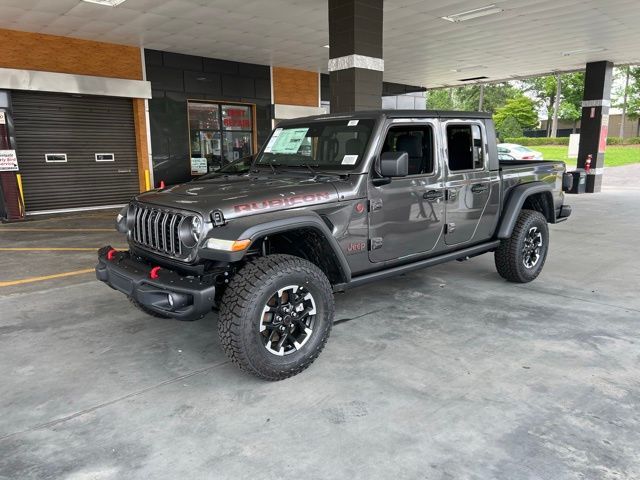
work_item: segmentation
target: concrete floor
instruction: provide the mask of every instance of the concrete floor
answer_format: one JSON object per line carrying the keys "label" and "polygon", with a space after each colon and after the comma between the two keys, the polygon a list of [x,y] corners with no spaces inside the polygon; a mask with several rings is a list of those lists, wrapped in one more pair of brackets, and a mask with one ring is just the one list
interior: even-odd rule
{"label": "concrete floor", "polygon": [[[193,324],[151,318],[132,308],[122,295],[95,281],[90,273],[0,287],[0,479],[18,479],[310,479],[639,479],[640,475],[640,275],[637,248],[640,235],[640,189],[608,189],[601,194],[568,197],[575,211],[571,221],[551,227],[551,252],[541,277],[529,285],[506,284],[495,272],[492,255],[444,265],[361,288],[337,297],[336,319],[352,319],[336,325],[326,349],[310,370],[280,383],[264,383],[240,372],[226,360],[218,342],[215,314]],[[123,241],[110,232],[20,232],[11,228],[111,228],[111,212],[0,226],[0,246],[90,248]],[[92,268],[94,252],[0,252],[0,282]]]}

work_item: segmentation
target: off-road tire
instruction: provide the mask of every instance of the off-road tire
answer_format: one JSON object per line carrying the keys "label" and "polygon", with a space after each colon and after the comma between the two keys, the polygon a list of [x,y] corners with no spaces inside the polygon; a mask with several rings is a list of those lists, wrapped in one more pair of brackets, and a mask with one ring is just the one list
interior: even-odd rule
{"label": "off-road tire", "polygon": [[[544,215],[537,211],[523,209],[520,214],[510,238],[502,240],[500,245],[494,254],[496,268],[498,272],[502,277],[511,282],[522,283],[528,283],[535,279],[540,273],[544,265],[547,256],[549,244],[549,234],[547,221]],[[542,235],[542,244],[539,261],[532,267],[527,269],[523,261],[524,255],[523,251],[527,234],[535,226]]]}
{"label": "off-road tire", "polygon": [[[218,327],[220,340],[227,357],[241,369],[263,379],[273,381],[282,380],[302,372],[316,359],[324,347],[330,334],[334,318],[334,302],[332,288],[325,274],[314,264],[301,258],[289,255],[275,254],[251,260],[237,272],[227,287],[221,301]],[[267,350],[260,336],[260,324],[263,314],[263,309],[271,297],[280,289],[289,285],[300,285],[311,293],[316,305],[316,312],[313,331],[308,340],[299,350],[285,356],[277,356]]]}
{"label": "off-road tire", "polygon": [[171,318],[169,315],[162,314],[149,309],[145,306],[141,304],[136,300],[133,297],[129,296],[129,300],[131,304],[141,311],[153,317],[166,319]]}

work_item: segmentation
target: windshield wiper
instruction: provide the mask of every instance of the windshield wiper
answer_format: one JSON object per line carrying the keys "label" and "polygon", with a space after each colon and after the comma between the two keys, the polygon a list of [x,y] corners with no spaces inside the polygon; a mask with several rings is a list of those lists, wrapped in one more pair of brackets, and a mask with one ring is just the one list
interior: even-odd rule
{"label": "windshield wiper", "polygon": [[317,175],[319,172],[316,171],[311,165],[307,163],[300,164],[301,167],[304,167],[308,169],[313,175]]}
{"label": "windshield wiper", "polygon": [[274,175],[277,174],[277,170],[275,166],[270,162],[267,162],[272,171]]}

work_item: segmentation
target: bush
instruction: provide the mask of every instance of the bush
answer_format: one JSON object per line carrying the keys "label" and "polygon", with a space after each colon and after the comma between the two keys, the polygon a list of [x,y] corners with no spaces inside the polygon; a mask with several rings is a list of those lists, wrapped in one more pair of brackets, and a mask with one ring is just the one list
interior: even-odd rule
{"label": "bush", "polygon": [[569,145],[569,137],[514,137],[510,138],[506,138],[503,143],[512,143],[519,144],[525,146],[532,146],[555,145]]}
{"label": "bush", "polygon": [[[504,143],[512,143],[527,146],[542,146],[565,145],[569,145],[569,137],[508,137],[503,140]],[[607,138],[607,145],[640,145],[640,137],[631,137],[624,139],[620,137],[611,136]]]}

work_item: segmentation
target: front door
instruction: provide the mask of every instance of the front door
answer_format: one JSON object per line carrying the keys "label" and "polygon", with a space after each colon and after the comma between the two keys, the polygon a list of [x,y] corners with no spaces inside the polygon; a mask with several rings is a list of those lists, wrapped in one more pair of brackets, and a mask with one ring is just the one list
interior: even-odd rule
{"label": "front door", "polygon": [[469,242],[473,240],[481,241],[486,238],[478,238],[485,229],[479,233],[478,228],[487,208],[490,198],[498,201],[499,185],[497,173],[492,175],[489,169],[484,128],[481,122],[473,121],[445,122],[443,127],[447,145],[447,169],[446,188],[447,192],[446,211],[445,244],[452,245]]}
{"label": "front door", "polygon": [[369,257],[372,262],[381,262],[424,253],[433,249],[442,233],[444,218],[444,184],[435,146],[435,123],[422,120],[413,122],[399,121],[390,122],[383,144],[378,146],[378,158],[383,151],[406,151],[409,157],[409,176],[393,178],[389,184],[371,187],[369,195],[370,200],[369,227],[370,236]]}

